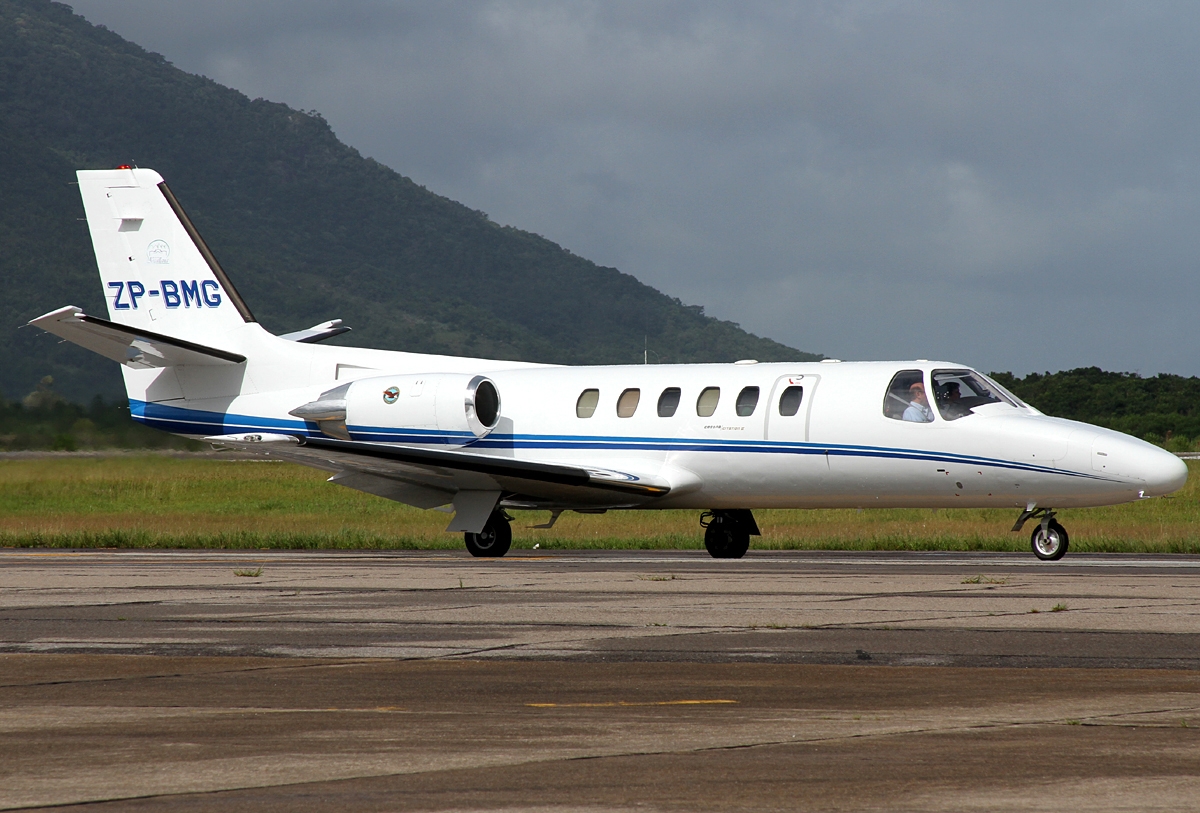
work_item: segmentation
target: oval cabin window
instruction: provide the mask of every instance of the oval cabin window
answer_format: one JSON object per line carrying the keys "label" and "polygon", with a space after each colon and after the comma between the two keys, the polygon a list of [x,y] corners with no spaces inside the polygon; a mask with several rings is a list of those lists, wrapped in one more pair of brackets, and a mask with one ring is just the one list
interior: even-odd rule
{"label": "oval cabin window", "polygon": [[659,417],[673,417],[677,409],[681,395],[681,389],[677,387],[671,387],[664,390],[659,397],[657,407],[657,413]]}
{"label": "oval cabin window", "polygon": [[599,396],[599,389],[587,389],[582,392],[577,401],[576,408],[577,417],[582,418],[588,418],[592,417],[598,404]]}
{"label": "oval cabin window", "polygon": [[799,386],[789,386],[783,392],[780,397],[779,404],[779,414],[782,416],[794,416],[798,413],[803,397],[803,387]]}
{"label": "oval cabin window", "polygon": [[750,386],[742,389],[736,400],[735,409],[737,415],[741,417],[746,417],[750,416],[754,413],[759,398],[760,390],[758,386]]}
{"label": "oval cabin window", "polygon": [[617,402],[617,416],[621,418],[628,418],[633,416],[637,408],[640,398],[640,389],[633,388],[623,391]]}
{"label": "oval cabin window", "polygon": [[698,398],[696,408],[698,417],[709,417],[713,415],[719,402],[720,392],[720,388],[716,387],[708,387],[703,390]]}

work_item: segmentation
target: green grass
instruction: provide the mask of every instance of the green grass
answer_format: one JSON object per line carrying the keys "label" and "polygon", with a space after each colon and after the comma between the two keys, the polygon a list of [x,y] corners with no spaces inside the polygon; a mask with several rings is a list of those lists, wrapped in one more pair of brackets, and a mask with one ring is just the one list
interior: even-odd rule
{"label": "green grass", "polygon": [[981,575],[977,575],[973,577],[965,578],[960,582],[963,584],[978,584],[1001,585],[1007,584],[1008,578],[1002,578],[986,577]]}
{"label": "green grass", "polygon": [[[0,547],[38,547],[294,549],[459,549],[462,536],[442,532],[450,517],[439,511],[422,511],[324,482],[326,474],[290,464],[205,458],[180,459],[148,455],[98,458],[65,458],[0,461]],[[1028,532],[1010,533],[1016,509],[875,509],[849,510],[764,510],[754,512],[764,535],[752,541],[755,549],[1028,551]],[[1071,551],[1200,553],[1200,497],[1194,476],[1179,496],[1113,507],[1062,511],[1059,518],[1071,531]],[[532,530],[528,526],[546,521],[547,512],[517,512],[513,527],[515,548],[566,549],[697,549],[703,546],[697,511],[621,511],[600,515],[564,514],[552,530]]]}

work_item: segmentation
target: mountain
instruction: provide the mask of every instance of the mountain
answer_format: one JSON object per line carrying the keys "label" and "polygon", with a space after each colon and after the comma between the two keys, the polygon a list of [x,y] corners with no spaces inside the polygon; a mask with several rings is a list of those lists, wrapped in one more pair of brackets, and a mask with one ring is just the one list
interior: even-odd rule
{"label": "mountain", "polygon": [[601,267],[539,236],[492,222],[486,215],[434,193],[339,141],[322,116],[243,94],[173,67],[167,60],[75,15],[67,5],[36,0],[0,0],[0,224],[0,276],[6,287],[0,302],[0,393],[21,397],[49,373],[58,391],[79,402],[98,392],[111,397],[121,389],[115,366],[31,330],[15,331],[12,327],[66,303],[105,313],[73,171],[135,163],[161,172],[265,328],[278,334],[336,317],[355,328],[344,343],[393,349],[563,363],[638,363],[646,346],[657,361],[812,360],[818,357],[748,333],[651,288],[617,269]]}

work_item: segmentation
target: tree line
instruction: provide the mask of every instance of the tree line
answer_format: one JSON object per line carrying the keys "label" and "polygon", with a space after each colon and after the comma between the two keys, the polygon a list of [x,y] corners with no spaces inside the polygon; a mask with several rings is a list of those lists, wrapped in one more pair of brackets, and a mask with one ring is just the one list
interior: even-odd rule
{"label": "tree line", "polygon": [[1053,373],[1033,373],[1019,379],[1010,373],[994,373],[993,377],[1023,400],[1046,414],[1077,420],[1117,430],[1164,446],[1174,451],[1191,451],[1200,439],[1200,378],[1166,374],[1145,378],[1135,373],[1108,372],[1094,366]]}
{"label": "tree line", "polygon": [[67,451],[109,449],[168,449],[197,450],[203,448],[203,444],[143,426],[132,420],[127,403],[121,400],[111,401],[97,394],[88,404],[73,403],[55,391],[52,378],[46,375],[35,389],[19,401],[0,400],[0,451]]}

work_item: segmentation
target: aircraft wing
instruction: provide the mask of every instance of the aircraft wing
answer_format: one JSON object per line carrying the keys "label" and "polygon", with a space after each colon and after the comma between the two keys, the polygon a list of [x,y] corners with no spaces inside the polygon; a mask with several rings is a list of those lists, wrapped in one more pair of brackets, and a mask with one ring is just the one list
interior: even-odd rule
{"label": "aircraft wing", "polygon": [[247,359],[242,355],[122,325],[97,317],[89,316],[76,306],[66,306],[32,320],[28,323],[101,355],[134,368],[142,369],[180,365],[218,365],[242,363]]}
{"label": "aircraft wing", "polygon": [[631,507],[668,495],[673,485],[661,475],[634,472],[515,459],[458,450],[443,450],[277,434],[238,434],[204,438],[216,445],[274,457],[335,472],[330,481],[422,508],[438,507],[455,501],[458,492],[500,492],[504,505],[528,507],[601,508]]}

